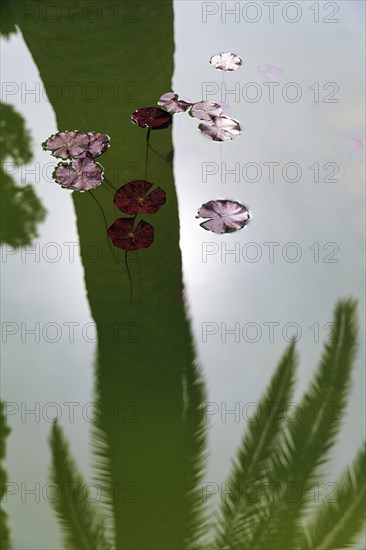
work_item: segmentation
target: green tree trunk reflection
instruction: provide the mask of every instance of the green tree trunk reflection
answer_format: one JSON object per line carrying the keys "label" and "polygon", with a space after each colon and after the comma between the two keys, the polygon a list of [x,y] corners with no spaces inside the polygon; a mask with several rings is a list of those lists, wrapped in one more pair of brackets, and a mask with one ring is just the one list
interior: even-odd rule
{"label": "green tree trunk reflection", "polygon": [[[155,226],[155,242],[150,249],[129,254],[134,290],[133,310],[129,311],[129,282],[123,263],[114,261],[106,236],[105,224],[97,205],[87,193],[73,194],[88,297],[93,317],[98,326],[98,346],[96,368],[97,397],[100,401],[102,437],[95,440],[100,452],[101,438],[107,442],[101,469],[110,470],[115,491],[112,500],[115,517],[116,547],[120,549],[167,548],[182,548],[188,512],[185,495],[189,476],[186,459],[191,440],[183,422],[184,412],[183,385],[187,370],[192,368],[193,356],[190,332],[184,308],[177,204],[171,165],[150,151],[147,179],[164,188],[167,194],[167,203],[156,216],[143,217]],[[108,178],[118,186],[130,180],[144,178],[146,131],[130,124],[130,114],[138,107],[154,105],[161,94],[170,89],[173,67],[173,13],[171,1],[150,1],[146,2],[101,2],[96,12],[88,2],[71,3],[73,18],[65,9],[54,23],[45,2],[27,2],[27,15],[20,18],[21,30],[39,70],[57,117],[58,128],[106,132],[111,136],[111,147],[101,160]],[[112,195],[102,185],[95,192],[110,225],[121,214],[112,204]],[[170,129],[151,133],[152,145],[165,156],[172,148]]]}

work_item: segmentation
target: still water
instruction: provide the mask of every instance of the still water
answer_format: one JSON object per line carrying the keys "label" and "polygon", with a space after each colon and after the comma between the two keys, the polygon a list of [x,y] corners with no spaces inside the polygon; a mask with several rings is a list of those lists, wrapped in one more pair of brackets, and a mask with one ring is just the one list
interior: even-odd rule
{"label": "still water", "polygon": [[[306,441],[322,410],[321,400],[312,411],[312,424],[301,423],[304,392],[313,376],[325,343],[333,343],[332,311],[338,299],[353,297],[358,301],[359,333],[364,335],[364,261],[362,253],[364,214],[364,151],[353,150],[348,139],[364,140],[363,3],[354,1],[325,3],[302,2],[298,13],[284,2],[271,15],[264,2],[177,2],[102,2],[96,13],[86,0],[74,7],[76,15],[54,12],[46,0],[33,17],[15,2],[14,31],[2,39],[2,102],[14,109],[10,112],[4,108],[6,153],[3,157],[3,182],[33,186],[8,219],[9,233],[2,236],[2,398],[11,432],[6,441],[7,494],[4,503],[14,549],[61,549],[64,529],[56,517],[52,458],[63,459],[55,437],[50,447],[51,422],[57,417],[90,493],[87,502],[106,511],[106,532],[119,548],[189,548],[202,520],[198,509],[214,513],[231,487],[226,482],[245,430],[262,433],[265,413],[259,402],[287,345],[294,336],[300,359],[292,396],[287,403],[284,424],[289,429],[299,420],[301,441]],[[147,178],[167,191],[167,202],[158,213],[145,217],[155,228],[154,246],[129,257],[134,299],[129,308],[129,283],[122,254],[118,262],[111,255],[102,213],[87,193],[73,194],[53,183],[52,174],[57,161],[40,146],[55,131],[79,129],[109,133],[112,145],[100,160],[107,176],[116,186],[145,176],[146,130],[130,125],[130,113],[141,107],[155,105],[161,95],[172,89],[186,102],[215,101],[223,105],[226,114],[241,123],[241,135],[218,144],[199,133],[197,120],[182,112],[173,116],[173,129],[151,132],[148,162]],[[336,387],[328,399],[324,425],[343,415],[341,428],[321,478],[305,478],[312,488],[309,508],[326,503],[332,489],[340,494],[339,475],[352,462],[364,438],[364,338],[360,336],[347,405],[342,409],[342,378],[327,372],[325,388]],[[239,201],[250,209],[252,219],[242,231],[220,235],[203,230],[196,216],[200,205],[217,198]],[[244,62],[235,72],[216,71],[209,61],[213,53],[235,52]],[[104,184],[94,191],[110,225],[119,215]],[[229,547],[286,548],[267,541],[247,545],[241,537]],[[257,71],[263,64],[282,68],[281,75],[271,78]],[[109,547],[95,535],[91,546],[73,543],[66,548]],[[300,474],[289,479],[301,494],[305,488]],[[213,541],[208,528],[203,538],[213,548],[226,546]],[[292,495],[280,503],[287,518]],[[361,535],[352,547],[365,548]],[[31,199],[31,211],[18,208]],[[262,482],[254,476],[245,482]]]}

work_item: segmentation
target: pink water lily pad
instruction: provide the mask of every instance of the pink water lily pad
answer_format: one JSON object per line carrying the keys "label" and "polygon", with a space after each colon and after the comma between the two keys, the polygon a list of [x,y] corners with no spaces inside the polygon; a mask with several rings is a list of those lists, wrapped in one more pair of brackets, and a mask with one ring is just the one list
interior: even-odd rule
{"label": "pink water lily pad", "polygon": [[114,199],[114,204],[123,212],[127,214],[134,215],[140,213],[144,213],[155,214],[166,201],[166,194],[164,190],[159,187],[153,190],[151,193],[147,194],[153,185],[154,184],[144,180],[134,180],[122,186],[116,191]]}
{"label": "pink water lily pad", "polygon": [[284,71],[283,69],[274,65],[266,64],[265,65],[261,65],[257,67],[257,71],[265,78],[269,79],[269,80],[280,77],[283,75]]}
{"label": "pink water lily pad", "polygon": [[101,166],[89,158],[83,158],[79,159],[75,159],[70,163],[60,163],[56,168],[53,174],[54,180],[62,186],[62,187],[78,191],[87,191],[93,189],[99,185],[100,185],[103,179],[103,170]]}
{"label": "pink water lily pad", "polygon": [[221,53],[213,55],[210,59],[210,64],[214,66],[218,70],[227,71],[229,72],[237,70],[242,64],[242,59],[234,53],[228,53]]}
{"label": "pink water lily pad", "polygon": [[108,135],[106,134],[95,132],[69,131],[63,131],[50,136],[42,145],[44,150],[52,151],[51,152],[53,156],[65,159],[91,157],[95,157],[99,156],[106,151],[109,146],[110,139]]}
{"label": "pink water lily pad", "polygon": [[133,226],[134,221],[133,218],[119,218],[108,228],[108,235],[111,239],[114,245],[119,248],[128,251],[132,251],[143,248],[148,248],[153,243],[154,237],[154,229],[152,225],[142,220],[139,223],[134,229]]}
{"label": "pink water lily pad", "polygon": [[89,144],[87,149],[87,153],[89,153],[92,157],[96,157],[101,155],[107,150],[110,145],[110,139],[108,135],[103,133],[93,132],[88,132],[89,140]]}
{"label": "pink water lily pad", "polygon": [[153,130],[164,129],[169,127],[172,123],[172,115],[165,110],[157,107],[146,107],[136,110],[131,116],[131,121],[135,124],[143,128],[149,128]]}
{"label": "pink water lily pad", "polygon": [[201,223],[200,225],[205,229],[220,234],[234,232],[244,227],[250,218],[250,213],[246,206],[238,202],[229,200],[217,199],[219,200],[212,200],[202,205],[198,212],[197,218],[208,218],[208,220]]}
{"label": "pink water lily pad", "polygon": [[346,142],[350,150],[353,151],[359,152],[364,150],[364,145],[363,141],[357,138],[351,138],[347,140],[346,141]]}
{"label": "pink water lily pad", "polygon": [[173,92],[167,92],[160,97],[158,104],[162,107],[167,111],[172,114],[188,111],[186,110],[192,105],[185,101],[179,99],[178,95]]}
{"label": "pink water lily pad", "polygon": [[215,141],[221,142],[224,141],[232,140],[232,136],[240,135],[241,128],[239,122],[235,120],[225,116],[219,116],[221,117],[216,117],[208,121],[203,121],[199,126],[199,130],[206,136]]}
{"label": "pink water lily pad", "polygon": [[90,139],[86,132],[72,131],[65,131],[63,132],[59,132],[51,136],[42,144],[44,149],[51,151],[53,156],[69,159],[85,155],[88,148]]}
{"label": "pink water lily pad", "polygon": [[222,108],[219,103],[213,102],[209,102],[201,101],[203,102],[194,103],[190,109],[189,114],[193,117],[200,120],[210,120],[215,117],[220,117],[222,114]]}

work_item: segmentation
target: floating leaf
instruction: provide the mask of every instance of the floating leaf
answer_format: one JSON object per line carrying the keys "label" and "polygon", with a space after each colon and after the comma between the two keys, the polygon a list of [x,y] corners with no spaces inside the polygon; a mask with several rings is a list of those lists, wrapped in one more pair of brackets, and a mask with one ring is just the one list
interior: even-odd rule
{"label": "floating leaf", "polygon": [[147,194],[153,185],[154,184],[144,180],[135,180],[130,182],[129,182],[118,189],[114,198],[114,204],[123,212],[127,214],[134,215],[140,213],[154,214],[166,203],[166,194],[164,190],[159,187],[150,193]]}
{"label": "floating leaf", "polygon": [[222,107],[218,103],[214,102],[206,102],[204,101],[193,104],[189,112],[190,115],[195,118],[201,120],[211,120],[215,117],[220,117],[222,114]]}
{"label": "floating leaf", "polygon": [[42,145],[44,150],[50,150],[53,156],[66,159],[90,157],[97,157],[106,151],[109,146],[110,139],[108,135],[100,133],[94,132],[68,131],[63,131],[50,136]]}
{"label": "floating leaf", "polygon": [[89,144],[89,137],[86,132],[72,131],[66,131],[62,132],[59,132],[53,135],[47,140],[42,145],[45,150],[51,151],[53,156],[60,157],[65,159],[69,158],[69,159],[85,155],[87,149]]}
{"label": "floating leaf", "polygon": [[257,67],[257,71],[264,77],[268,79],[273,79],[282,76],[284,72],[283,69],[273,65],[266,64]]}
{"label": "floating leaf", "polygon": [[364,144],[361,139],[356,138],[352,138],[347,140],[346,141],[346,142],[348,146],[351,151],[355,151],[359,152],[364,150]]}
{"label": "floating leaf", "polygon": [[107,150],[110,144],[110,139],[108,135],[103,133],[93,132],[88,132],[89,139],[89,143],[87,153],[94,157],[100,156],[102,154]]}
{"label": "floating leaf", "polygon": [[148,248],[153,243],[154,237],[154,229],[152,225],[142,220],[138,224],[135,228],[133,228],[134,218],[119,218],[112,224],[108,230],[108,234],[115,246],[124,250],[133,251],[142,248]]}
{"label": "floating leaf", "polygon": [[185,112],[191,105],[191,104],[179,99],[178,95],[173,92],[167,92],[161,96],[157,104],[161,106],[168,112],[173,114],[181,112]]}
{"label": "floating leaf", "polygon": [[103,179],[103,169],[99,164],[88,158],[83,158],[79,159],[75,159],[70,163],[60,163],[56,168],[53,174],[54,179],[63,187],[66,188],[79,191],[85,191],[93,189],[99,185],[100,185]]}
{"label": "floating leaf", "polygon": [[242,59],[235,54],[231,53],[220,53],[213,55],[210,59],[210,63],[218,70],[227,71],[229,72],[237,70],[242,64]]}
{"label": "floating leaf", "polygon": [[131,121],[137,125],[143,128],[147,127],[154,130],[168,128],[172,123],[172,115],[165,110],[155,107],[147,107],[136,110],[131,116]]}
{"label": "floating leaf", "polygon": [[239,122],[235,120],[225,116],[220,116],[208,121],[203,121],[199,126],[200,131],[205,135],[210,138],[214,141],[223,141],[232,140],[232,136],[239,135],[241,130]]}
{"label": "floating leaf", "polygon": [[221,234],[225,233],[234,232],[244,227],[250,218],[249,210],[242,204],[238,202],[229,200],[212,200],[202,205],[198,212],[197,218],[209,218],[208,220],[201,223],[201,227],[212,232]]}

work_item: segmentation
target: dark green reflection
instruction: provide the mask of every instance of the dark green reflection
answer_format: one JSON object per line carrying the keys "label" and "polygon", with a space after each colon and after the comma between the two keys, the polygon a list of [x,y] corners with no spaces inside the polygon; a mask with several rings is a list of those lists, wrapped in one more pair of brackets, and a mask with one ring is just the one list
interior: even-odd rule
{"label": "dark green reflection", "polygon": [[[0,244],[9,244],[15,247],[30,245],[37,234],[37,225],[45,219],[45,211],[40,200],[35,193],[31,185],[17,186],[9,172],[20,169],[21,165],[32,161],[31,138],[29,132],[25,127],[24,119],[9,105],[0,102],[0,177],[1,183],[0,187],[1,201]],[[10,170],[5,170],[4,162],[9,162]]]}
{"label": "dark green reflection", "polygon": [[[6,439],[10,432],[10,430],[7,424],[4,412],[4,403],[0,400],[0,499],[2,499],[6,492],[6,485],[8,477],[3,465],[3,461],[5,460],[6,450]],[[10,549],[10,534],[8,524],[8,520],[6,512],[1,507],[0,512],[0,547],[5,550]]]}
{"label": "dark green reflection", "polygon": [[[353,462],[335,482],[329,482],[322,471],[338,435],[346,408],[352,367],[357,345],[356,303],[352,300],[338,302],[334,312],[332,341],[325,346],[316,372],[298,407],[297,417],[290,420],[287,414],[293,404],[296,369],[298,358],[293,342],[284,353],[273,376],[257,406],[260,413],[249,425],[244,435],[227,483],[201,482],[204,451],[204,427],[201,422],[202,393],[193,378],[188,381],[187,392],[195,406],[190,409],[187,431],[193,444],[190,450],[191,463],[187,462],[187,472],[192,484],[190,495],[190,523],[182,516],[182,525],[190,534],[177,549],[207,548],[242,550],[333,550],[353,547],[362,532],[365,522],[364,510],[366,491],[366,448],[364,443]],[[71,508],[69,499],[55,500],[54,508],[65,527],[67,548],[119,548],[102,517],[85,499],[83,488],[85,484],[69,452],[68,446],[59,427],[54,424],[51,441],[53,459],[52,482],[60,489],[71,479],[75,488]],[[207,523],[203,513],[206,500],[211,494],[219,494],[221,498],[219,513],[213,526]],[[105,438],[105,451],[98,445],[100,459],[106,474],[105,483],[109,483],[108,442]],[[130,497],[136,496],[137,485],[129,483]],[[326,497],[319,498],[319,486],[328,491]]]}
{"label": "dark green reflection", "polygon": [[15,22],[19,20],[19,14],[18,12],[19,4],[15,3],[11,0],[2,0],[0,7],[0,33],[2,36],[9,37],[11,34],[16,33],[16,29]]}
{"label": "dark green reflection", "polygon": [[[115,260],[108,245],[104,221],[97,205],[87,193],[73,195],[77,218],[88,297],[93,317],[98,327],[98,347],[96,365],[96,396],[103,412],[95,445],[102,456],[98,470],[108,493],[108,483],[119,492],[118,498],[111,494],[117,548],[139,549],[150,548],[162,549],[183,548],[190,533],[192,495],[188,494],[196,474],[196,461],[192,453],[201,451],[194,435],[201,420],[193,411],[197,398],[192,389],[196,379],[191,337],[184,307],[177,204],[171,163],[150,152],[147,178],[167,192],[167,204],[154,216],[143,216],[155,229],[155,241],[152,247],[129,256],[134,292],[133,312],[129,311],[129,282],[123,263]],[[74,16],[71,20],[66,10],[54,24],[41,14],[46,2],[28,2],[28,11],[34,14],[22,18],[21,29],[53,104],[59,129],[76,129],[105,132],[111,136],[111,148],[101,159],[108,178],[117,185],[144,177],[146,132],[130,123],[130,114],[139,107],[155,105],[160,95],[170,89],[173,69],[173,10],[171,1],[100,2],[99,14],[92,23],[93,10],[85,11],[91,2],[73,3]],[[94,193],[103,208],[109,225],[120,215],[106,187],[101,185]],[[164,156],[172,150],[171,130],[152,131],[151,144]]]}

